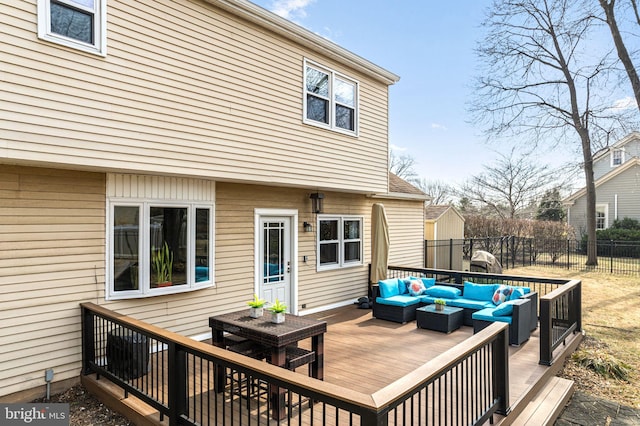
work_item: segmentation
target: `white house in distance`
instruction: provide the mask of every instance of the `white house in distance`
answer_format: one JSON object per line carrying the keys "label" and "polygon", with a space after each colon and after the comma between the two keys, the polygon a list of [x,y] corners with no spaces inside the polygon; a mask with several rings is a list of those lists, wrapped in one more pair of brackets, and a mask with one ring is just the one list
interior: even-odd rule
{"label": "white house in distance", "polygon": [[[600,151],[594,155],[594,174],[596,189],[596,230],[607,229],[616,219],[622,219],[626,217],[640,220],[640,133],[633,132],[609,147]],[[578,238],[586,233],[586,189],[584,187],[563,200],[563,204],[567,207],[567,221],[575,230]]]}
{"label": "white house in distance", "polygon": [[209,338],[208,316],[243,309],[254,294],[285,301],[291,313],[304,314],[349,304],[368,291],[372,204],[384,203],[388,218],[391,247],[389,263],[412,267],[423,266],[423,193],[389,190],[388,89],[400,77],[320,37],[245,0],[140,0],[125,2],[101,0],[18,0],[0,3],[0,61],[2,65],[0,100],[0,402],[26,401],[45,394],[45,370],[54,370],[52,393],[78,381],[81,366],[80,303],[88,301],[198,340]]}

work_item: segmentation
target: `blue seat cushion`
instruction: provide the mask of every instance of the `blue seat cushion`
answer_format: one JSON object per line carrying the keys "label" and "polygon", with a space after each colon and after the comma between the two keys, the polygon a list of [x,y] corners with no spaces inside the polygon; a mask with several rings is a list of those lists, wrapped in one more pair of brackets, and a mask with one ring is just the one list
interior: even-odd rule
{"label": "blue seat cushion", "polygon": [[383,305],[403,307],[406,307],[419,304],[420,300],[418,297],[414,297],[409,295],[396,295],[388,298],[378,297],[376,299],[376,303]]}
{"label": "blue seat cushion", "polygon": [[490,322],[498,321],[503,322],[510,324],[512,323],[512,315],[502,316],[494,316],[493,313],[496,308],[487,308],[477,311],[472,314],[472,320],[480,320]]}
{"label": "blue seat cushion", "polygon": [[380,295],[382,298],[386,298],[395,296],[399,295],[399,284],[397,278],[390,278],[392,279],[387,279],[379,281],[378,286],[379,284]]}
{"label": "blue seat cushion", "polygon": [[497,286],[496,284],[476,284],[471,282],[465,281],[462,294],[464,298],[469,299],[476,300],[491,301]]}
{"label": "blue seat cushion", "polygon": [[456,307],[472,309],[478,310],[483,309],[489,307],[496,307],[490,302],[479,300],[468,299],[463,295],[462,297],[454,299],[450,301],[447,301],[447,305]]}

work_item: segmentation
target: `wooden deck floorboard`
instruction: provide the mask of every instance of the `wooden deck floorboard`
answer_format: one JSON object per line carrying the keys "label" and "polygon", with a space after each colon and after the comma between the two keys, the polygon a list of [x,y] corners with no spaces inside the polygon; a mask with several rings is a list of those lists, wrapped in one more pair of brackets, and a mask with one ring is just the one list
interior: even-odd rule
{"label": "wooden deck floorboard", "polygon": [[[328,329],[324,341],[324,381],[355,391],[367,394],[372,394],[397,380],[473,335],[473,328],[465,326],[449,334],[417,328],[415,320],[404,325],[373,318],[370,310],[361,310],[351,306],[309,315],[311,317],[327,321]],[[552,368],[539,365],[539,339],[537,329],[530,339],[519,347],[509,347],[510,391],[510,401],[512,405],[525,403],[531,390],[542,386],[539,381],[554,374],[560,366]],[[307,366],[302,366],[297,371],[302,374],[307,374]],[[242,413],[242,405],[236,405],[240,415],[247,415],[246,410]],[[303,341],[299,346],[309,348],[311,342]],[[213,383],[212,378],[205,379],[205,383]],[[116,400],[122,400],[122,396],[115,396]],[[147,420],[155,417],[146,415]],[[200,389],[200,382],[195,386]],[[160,424],[167,424],[166,420]]]}

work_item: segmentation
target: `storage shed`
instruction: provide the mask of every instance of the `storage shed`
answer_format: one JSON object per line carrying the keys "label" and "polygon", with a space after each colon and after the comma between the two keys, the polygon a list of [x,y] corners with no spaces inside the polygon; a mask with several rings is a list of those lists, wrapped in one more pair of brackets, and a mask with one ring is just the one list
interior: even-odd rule
{"label": "storage shed", "polygon": [[425,218],[424,237],[428,242],[426,252],[426,267],[447,269],[462,270],[464,230],[464,218],[456,208],[450,205],[433,205],[425,207]]}

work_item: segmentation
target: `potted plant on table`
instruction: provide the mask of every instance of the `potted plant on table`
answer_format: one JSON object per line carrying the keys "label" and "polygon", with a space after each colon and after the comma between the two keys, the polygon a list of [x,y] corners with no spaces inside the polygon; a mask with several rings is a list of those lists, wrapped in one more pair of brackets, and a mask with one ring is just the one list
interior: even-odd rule
{"label": "potted plant on table", "polygon": [[154,251],[152,255],[152,267],[155,274],[156,287],[166,287],[172,285],[173,255],[173,254],[169,249],[168,244],[164,241],[164,245],[160,248]]}
{"label": "potted plant on table", "polygon": [[254,299],[246,303],[250,306],[250,316],[253,318],[258,318],[263,316],[264,306],[266,302],[266,300],[262,299],[259,298],[257,294],[254,294]]}
{"label": "potted plant on table", "polygon": [[446,301],[442,299],[436,299],[434,302],[436,311],[443,311],[446,304]]}
{"label": "potted plant on table", "polygon": [[285,322],[285,314],[287,307],[284,303],[281,303],[277,298],[275,302],[271,307],[267,308],[272,312],[272,317],[271,322],[278,324]]}

